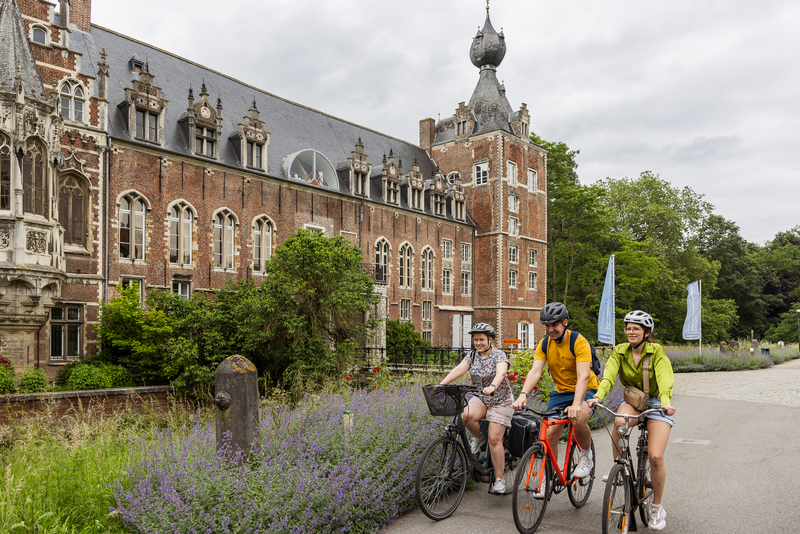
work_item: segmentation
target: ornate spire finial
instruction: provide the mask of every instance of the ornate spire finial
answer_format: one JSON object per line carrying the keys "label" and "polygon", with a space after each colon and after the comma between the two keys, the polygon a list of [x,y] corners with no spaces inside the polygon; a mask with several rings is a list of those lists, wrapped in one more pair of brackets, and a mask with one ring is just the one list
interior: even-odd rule
{"label": "ornate spire finial", "polygon": [[393,154],[393,150],[394,149],[390,148],[389,155],[390,158],[394,157]]}
{"label": "ornate spire finial", "polygon": [[254,96],[252,104],[252,108],[255,110],[257,110],[257,105],[255,97]]}
{"label": "ornate spire finial", "polygon": [[193,90],[190,84],[189,92],[188,95],[189,93],[189,98],[193,98]]}
{"label": "ornate spire finial", "polygon": [[488,0],[487,0],[486,5],[486,9],[488,12],[490,8],[489,5],[490,1]]}
{"label": "ornate spire finial", "polygon": [[203,93],[207,93],[207,91],[204,79],[203,80],[201,87],[201,94]]}
{"label": "ornate spire finial", "polygon": [[358,144],[360,145],[363,144],[362,141],[361,136],[359,135],[357,143]]}
{"label": "ornate spire finial", "polygon": [[217,107],[221,107],[222,105],[221,101],[221,97],[219,96],[218,95],[217,102]]}

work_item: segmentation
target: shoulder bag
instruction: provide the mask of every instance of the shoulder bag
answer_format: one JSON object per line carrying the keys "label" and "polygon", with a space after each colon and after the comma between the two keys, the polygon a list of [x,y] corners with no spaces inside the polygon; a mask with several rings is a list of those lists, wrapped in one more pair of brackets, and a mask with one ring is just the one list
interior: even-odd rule
{"label": "shoulder bag", "polygon": [[643,364],[643,381],[644,391],[638,389],[632,386],[625,386],[624,391],[623,398],[626,403],[630,405],[638,411],[641,412],[647,409],[649,402],[649,353],[645,353]]}

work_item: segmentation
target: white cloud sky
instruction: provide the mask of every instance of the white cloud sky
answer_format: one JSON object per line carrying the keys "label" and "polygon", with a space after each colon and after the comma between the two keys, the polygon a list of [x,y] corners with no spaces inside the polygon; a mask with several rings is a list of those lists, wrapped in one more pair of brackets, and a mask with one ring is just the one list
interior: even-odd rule
{"label": "white cloud sky", "polygon": [[[549,2],[538,0],[494,0],[490,6],[493,25],[504,30],[509,51],[498,71],[513,109],[525,101],[531,114],[531,130],[550,141],[562,141],[580,152],[578,173],[585,184],[607,177],[634,177],[649,169],[679,188],[688,185],[716,206],[716,212],[740,225],[742,236],[759,244],[800,223],[800,104],[800,3],[789,0],[703,0],[655,3],[632,0]],[[228,0],[224,3],[201,0],[137,0],[135,8],[115,0],[93,0],[93,22],[171,52],[288,99],[417,144],[420,118],[452,115],[459,102],[468,101],[478,79],[478,70],[470,63],[468,53],[472,37],[485,20],[485,3],[475,0],[407,0],[401,3],[362,0]]]}

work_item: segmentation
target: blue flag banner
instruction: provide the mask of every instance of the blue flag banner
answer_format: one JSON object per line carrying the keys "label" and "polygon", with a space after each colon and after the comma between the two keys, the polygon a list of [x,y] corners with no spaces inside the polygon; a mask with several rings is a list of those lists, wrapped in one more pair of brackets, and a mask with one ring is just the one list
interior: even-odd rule
{"label": "blue flag banner", "polygon": [[701,298],[699,284],[696,280],[695,282],[690,283],[687,287],[688,294],[687,299],[687,313],[683,329],[683,339],[688,340],[699,340],[701,336]]}
{"label": "blue flag banner", "polygon": [[598,315],[598,341],[602,343],[614,344],[615,336],[615,310],[614,287],[615,280],[614,271],[614,255],[610,256]]}

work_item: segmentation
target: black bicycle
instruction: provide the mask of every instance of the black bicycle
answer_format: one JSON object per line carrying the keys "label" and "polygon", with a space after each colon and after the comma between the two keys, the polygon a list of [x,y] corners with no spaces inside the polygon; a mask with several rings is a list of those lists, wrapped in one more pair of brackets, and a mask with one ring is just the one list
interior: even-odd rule
{"label": "black bicycle", "polygon": [[[461,414],[467,403],[465,396],[468,392],[479,396],[481,390],[478,386],[456,385],[425,385],[422,389],[431,414],[435,416],[452,416],[453,420],[446,426],[444,434],[429,444],[422,454],[417,468],[415,484],[416,497],[421,509],[426,516],[434,520],[444,519],[453,514],[460,504],[466,488],[470,469],[475,480],[480,482],[482,478],[488,478],[490,494],[495,477],[487,441],[476,456],[472,453],[467,433]],[[503,476],[506,486],[505,495],[511,494],[515,470],[519,463],[519,458],[512,454],[509,448],[509,430],[507,429],[502,440],[505,453],[505,466]],[[481,432],[486,436],[488,431],[488,422],[482,421]]]}
{"label": "black bicycle", "polygon": [[[653,493],[648,452],[648,434],[645,416],[656,413],[665,413],[659,403],[653,403],[653,407],[636,415],[617,413],[599,403],[597,405],[616,417],[623,417],[626,423],[616,428],[621,437],[619,445],[621,456],[617,458],[608,475],[603,503],[603,515],[602,530],[603,534],[632,532],[637,530],[635,515],[635,509],[638,508],[641,519],[646,526],[648,524],[650,508],[653,500]],[[637,444],[637,464],[635,470],[629,444],[630,434],[634,427],[627,426],[629,419],[638,419],[639,438]]]}

